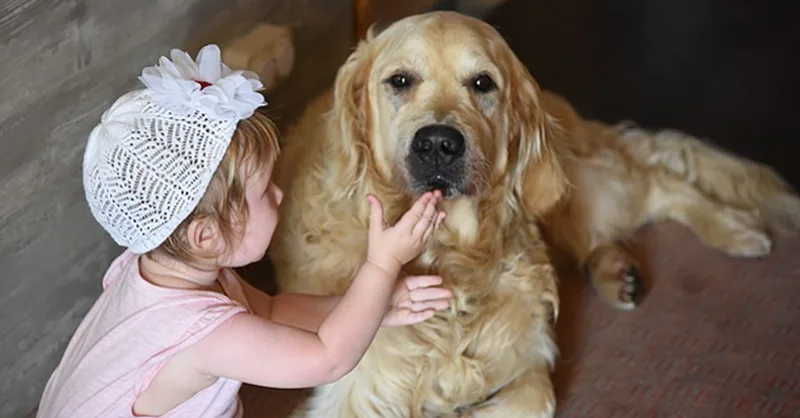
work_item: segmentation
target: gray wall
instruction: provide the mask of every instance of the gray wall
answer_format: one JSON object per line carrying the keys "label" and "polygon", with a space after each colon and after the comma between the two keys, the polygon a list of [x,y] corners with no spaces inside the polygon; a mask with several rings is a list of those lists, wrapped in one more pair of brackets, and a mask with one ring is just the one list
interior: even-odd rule
{"label": "gray wall", "polygon": [[135,86],[138,72],[174,47],[185,47],[193,53],[206,42],[223,42],[244,31],[259,20],[293,27],[297,54],[293,74],[268,97],[272,105],[268,112],[282,128],[292,119],[310,97],[329,85],[351,46],[350,1],[338,0],[3,0],[0,4],[0,417],[25,417],[37,405],[43,386],[59,359],[72,332],[99,293],[101,275],[119,250],[90,216],[83,197],[80,170],[86,136],[99,119],[100,114],[118,95]]}

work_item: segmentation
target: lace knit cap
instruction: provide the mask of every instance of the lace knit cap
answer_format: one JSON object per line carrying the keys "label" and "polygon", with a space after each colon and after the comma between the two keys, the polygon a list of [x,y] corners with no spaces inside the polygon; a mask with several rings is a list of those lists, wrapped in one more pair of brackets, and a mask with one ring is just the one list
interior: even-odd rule
{"label": "lace knit cap", "polygon": [[220,51],[214,44],[201,48],[196,64],[184,51],[172,50],[172,61],[162,57],[158,66],[146,68],[140,78],[147,88],[130,92],[117,99],[103,114],[100,122],[89,135],[83,162],[83,177],[85,196],[93,216],[118,244],[136,253],[144,253],[158,247],[197,206],[229,145],[239,120],[250,117],[257,107],[265,105],[263,96],[255,91],[262,87],[255,74],[229,70],[220,60]]}

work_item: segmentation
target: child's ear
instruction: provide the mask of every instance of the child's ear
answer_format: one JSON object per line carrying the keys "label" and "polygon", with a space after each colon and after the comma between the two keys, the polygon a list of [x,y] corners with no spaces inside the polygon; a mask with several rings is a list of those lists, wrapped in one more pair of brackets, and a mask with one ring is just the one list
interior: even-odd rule
{"label": "child's ear", "polygon": [[191,221],[187,230],[187,240],[192,250],[198,254],[211,254],[218,253],[222,247],[220,231],[217,224],[208,218],[200,217]]}

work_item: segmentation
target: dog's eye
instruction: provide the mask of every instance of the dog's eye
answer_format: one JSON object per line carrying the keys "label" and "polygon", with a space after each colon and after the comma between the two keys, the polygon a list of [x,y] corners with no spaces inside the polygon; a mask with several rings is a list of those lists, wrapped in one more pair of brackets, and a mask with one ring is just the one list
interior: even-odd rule
{"label": "dog's eye", "polygon": [[483,73],[475,77],[472,81],[471,85],[472,89],[479,93],[487,93],[495,90],[497,86],[492,78],[487,74]]}
{"label": "dog's eye", "polygon": [[403,90],[408,88],[412,85],[413,81],[412,77],[410,75],[403,73],[395,73],[385,81],[397,90]]}

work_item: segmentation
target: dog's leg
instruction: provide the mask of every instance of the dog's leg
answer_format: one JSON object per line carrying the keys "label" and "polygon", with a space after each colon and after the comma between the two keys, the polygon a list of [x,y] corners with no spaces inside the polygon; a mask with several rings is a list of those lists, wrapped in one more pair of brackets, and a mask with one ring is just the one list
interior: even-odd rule
{"label": "dog's leg", "polygon": [[712,200],[685,181],[671,176],[652,176],[645,198],[640,201],[621,198],[615,202],[616,210],[609,210],[604,206],[605,198],[588,202],[586,211],[574,211],[560,221],[552,223],[552,235],[559,234],[558,241],[571,251],[603,299],[620,309],[630,310],[636,307],[644,297],[645,291],[637,262],[618,240],[634,232],[646,223],[667,220],[673,220],[689,228],[706,245],[736,257],[763,257],[771,252],[772,242],[767,233],[767,226],[756,214],[731,207]]}
{"label": "dog's leg", "polygon": [[[653,177],[645,203],[634,211],[642,215],[628,217],[631,221],[626,229],[618,226],[610,230],[608,224],[588,222],[582,224],[577,221],[569,236],[572,249],[585,273],[603,299],[620,309],[630,310],[636,307],[643,298],[645,291],[636,261],[616,238],[630,234],[646,223],[671,219],[686,226],[706,245],[736,257],[763,257],[771,252],[772,242],[766,232],[767,227],[757,214],[741,210],[713,201],[686,182],[669,176]],[[619,200],[620,213],[635,205],[634,201]],[[591,219],[607,221],[612,217],[601,218],[596,211]]]}
{"label": "dog's leg", "polygon": [[774,236],[780,236],[795,233],[800,226],[800,199],[789,184],[771,167],[745,158],[678,131],[668,130],[653,133],[642,129],[632,128],[624,131],[619,137],[621,142],[626,146],[629,153],[643,165],[666,171],[690,185],[705,196],[726,206],[750,211],[745,217],[752,218],[754,214],[764,223],[764,228]]}
{"label": "dog's leg", "polygon": [[612,236],[590,231],[591,226],[578,222],[573,222],[570,229],[555,229],[553,233],[560,233],[560,246],[565,247],[571,252],[581,269],[581,274],[588,278],[599,295],[608,303],[621,310],[632,310],[644,299],[645,291],[637,261],[620,242],[614,240]]}
{"label": "dog's leg", "polygon": [[494,397],[481,406],[461,414],[462,417],[481,418],[550,418],[554,416],[555,410],[555,396],[548,367],[544,364],[539,367],[535,367],[518,378],[502,390]]}
{"label": "dog's leg", "polygon": [[629,129],[619,137],[631,155],[651,170],[651,183],[648,201],[648,218],[652,220],[668,219],[676,221],[688,227],[708,246],[738,257],[760,257],[768,254],[773,246],[767,231],[779,235],[800,227],[800,200],[786,183],[771,168],[734,155],[677,131],[663,131],[655,134],[639,129]]}
{"label": "dog's leg", "polygon": [[772,242],[766,231],[768,226],[759,218],[757,213],[737,209],[711,200],[688,183],[673,178],[663,177],[654,182],[648,201],[651,220],[667,219],[676,221],[691,229],[701,241],[709,247],[723,251],[731,256],[744,257],[760,257],[770,254]]}
{"label": "dog's leg", "polygon": [[615,154],[606,154],[584,162],[574,179],[576,189],[570,199],[547,219],[549,234],[557,245],[570,251],[605,301],[621,309],[633,309],[643,297],[644,291],[636,261],[618,241],[630,235],[646,223],[667,220],[672,220],[687,226],[707,246],[737,257],[760,257],[769,254],[773,244],[767,233],[769,225],[757,209],[746,211],[710,197],[685,178],[670,170],[662,170],[661,166],[640,167],[632,166],[625,167],[624,160]]}
{"label": "dog's leg", "polygon": [[588,278],[603,300],[616,308],[626,310],[634,309],[644,298],[645,291],[637,262],[619,240],[629,235],[644,222],[646,213],[642,203],[649,192],[647,176],[632,174],[625,167],[625,163],[618,155],[607,154],[590,161],[575,171],[573,178],[574,188],[569,200],[545,219],[550,240],[556,247],[567,251],[581,269],[582,274]]}

